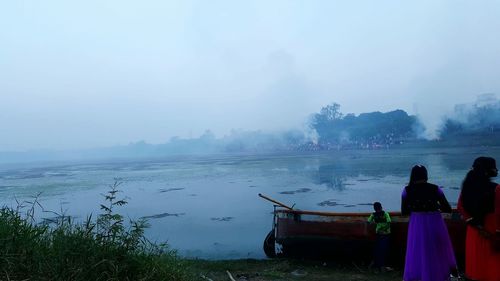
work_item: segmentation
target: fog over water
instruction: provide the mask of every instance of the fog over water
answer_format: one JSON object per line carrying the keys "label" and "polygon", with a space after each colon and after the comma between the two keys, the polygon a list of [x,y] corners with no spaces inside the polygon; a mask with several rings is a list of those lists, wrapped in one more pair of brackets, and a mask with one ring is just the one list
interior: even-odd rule
{"label": "fog over water", "polygon": [[499,93],[500,39],[495,35],[500,29],[500,4],[496,1],[419,1],[414,3],[395,1],[189,1],[90,1],[81,2],[65,1],[3,1],[0,8],[0,151],[15,151],[33,149],[76,149],[123,144],[144,140],[149,143],[164,143],[174,136],[197,137],[210,128],[218,138],[228,134],[233,129],[256,130],[278,130],[303,127],[309,115],[332,101],[341,104],[343,112],[389,111],[400,108],[421,118],[432,134],[444,114],[450,114],[455,104],[474,102],[479,93]]}

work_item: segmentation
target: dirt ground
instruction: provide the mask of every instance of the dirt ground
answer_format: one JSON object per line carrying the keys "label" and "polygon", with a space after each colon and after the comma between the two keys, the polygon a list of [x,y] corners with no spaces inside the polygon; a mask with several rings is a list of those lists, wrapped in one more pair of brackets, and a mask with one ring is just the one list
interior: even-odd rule
{"label": "dirt ground", "polygon": [[234,280],[241,281],[259,281],[282,280],[292,280],[323,281],[329,280],[360,281],[366,280],[375,281],[379,280],[382,281],[402,280],[402,273],[401,269],[395,269],[385,272],[381,272],[372,268],[365,264],[342,264],[317,261],[306,261],[282,259],[274,259],[272,260],[235,260],[221,261],[189,260],[189,266],[193,272],[197,276],[197,280],[214,281],[219,281],[224,280],[231,281],[231,276]]}

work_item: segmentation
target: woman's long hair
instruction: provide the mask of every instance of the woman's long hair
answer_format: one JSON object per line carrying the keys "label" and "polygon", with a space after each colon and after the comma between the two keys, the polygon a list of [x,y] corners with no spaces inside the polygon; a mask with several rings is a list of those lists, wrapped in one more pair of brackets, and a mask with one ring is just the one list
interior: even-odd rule
{"label": "woman's long hair", "polygon": [[467,174],[462,184],[461,196],[464,209],[468,213],[473,217],[481,221],[487,213],[492,212],[494,196],[492,196],[492,192],[494,192],[495,184],[491,182],[490,178],[495,175],[493,171],[496,169],[496,164],[495,159],[488,157],[480,157],[475,160],[472,169]]}
{"label": "woman's long hair", "polygon": [[410,180],[408,186],[410,186],[414,184],[419,181],[427,181],[428,179],[428,173],[426,168],[422,165],[416,165],[411,169]]}

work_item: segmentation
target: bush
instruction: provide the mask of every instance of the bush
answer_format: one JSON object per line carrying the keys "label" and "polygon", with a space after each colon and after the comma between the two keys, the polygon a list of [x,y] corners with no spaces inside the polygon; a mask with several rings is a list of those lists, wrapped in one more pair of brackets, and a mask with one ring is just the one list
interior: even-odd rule
{"label": "bush", "polygon": [[166,280],[190,280],[185,263],[165,244],[156,244],[152,243],[144,237],[144,231],[147,226],[147,220],[130,221],[129,226],[125,226],[123,216],[115,212],[115,208],[127,204],[126,200],[117,200],[118,188],[120,184],[117,180],[105,195],[105,203],[101,205],[102,212],[94,222],[91,215],[82,223],[74,223],[70,217],[62,215],[50,223],[37,223],[34,218],[34,212],[37,201],[33,201],[27,211],[20,205],[15,209],[5,207],[0,210],[0,280]]}

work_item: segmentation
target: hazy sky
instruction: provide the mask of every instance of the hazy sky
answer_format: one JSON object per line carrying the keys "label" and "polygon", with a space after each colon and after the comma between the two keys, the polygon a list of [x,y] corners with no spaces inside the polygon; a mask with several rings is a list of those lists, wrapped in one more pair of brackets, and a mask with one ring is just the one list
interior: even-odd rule
{"label": "hazy sky", "polygon": [[152,143],[166,142],[171,136],[196,137],[208,128],[221,137],[233,128],[270,130],[301,127],[309,114],[332,102],[341,103],[343,112],[387,111],[399,108],[418,114],[431,126],[439,121],[440,116],[455,104],[474,101],[477,94],[488,92],[500,94],[500,1],[332,1],[212,0],[146,1],[102,0],[69,1],[7,0],[0,3],[0,151],[45,148],[79,148],[120,144],[143,140]]}

